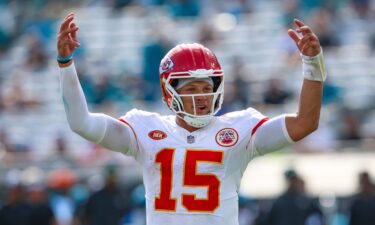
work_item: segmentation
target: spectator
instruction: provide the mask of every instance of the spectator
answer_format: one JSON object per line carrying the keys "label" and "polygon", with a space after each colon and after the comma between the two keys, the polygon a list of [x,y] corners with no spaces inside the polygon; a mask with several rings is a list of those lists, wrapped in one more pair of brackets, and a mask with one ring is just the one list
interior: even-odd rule
{"label": "spectator", "polygon": [[312,26],[316,32],[316,33],[319,38],[322,47],[328,50],[329,51],[328,47],[335,47],[339,44],[337,39],[335,36],[336,32],[332,28],[335,24],[332,17],[332,14],[326,9],[321,8],[315,11],[312,16]]}
{"label": "spectator", "polygon": [[265,92],[264,97],[264,103],[269,104],[281,104],[285,103],[287,99],[291,97],[292,95],[291,93],[287,91],[282,88],[282,85],[280,80],[276,78],[269,80],[268,86]]}
{"label": "spectator", "polygon": [[3,100],[4,102],[2,103],[4,107],[5,111],[17,113],[21,113],[27,110],[38,110],[41,105],[41,100],[35,95],[31,92],[26,92],[23,85],[23,81],[22,74],[15,73],[9,86],[7,90],[4,91]]}
{"label": "spectator", "polygon": [[157,35],[156,41],[152,41],[146,44],[143,49],[143,78],[146,84],[146,87],[143,87],[144,92],[144,100],[151,102],[155,101],[161,98],[159,91],[160,87],[158,74],[160,61],[163,58],[170,46],[169,41],[165,38],[158,34]]}
{"label": "spectator", "polygon": [[61,134],[58,134],[55,138],[54,142],[55,146],[54,149],[55,151],[50,155],[48,157],[45,161],[47,167],[51,169],[57,169],[72,168],[76,168],[77,165],[76,160],[73,155],[70,154],[65,137]]}
{"label": "spectator", "polygon": [[348,140],[357,140],[361,138],[360,136],[359,129],[360,126],[359,121],[357,117],[354,112],[347,108],[344,108],[342,112],[341,119],[342,123],[340,131],[341,131],[341,136],[340,134],[341,139]]}
{"label": "spectator", "polygon": [[117,87],[114,83],[111,75],[103,71],[103,72],[98,73],[94,78],[92,92],[92,102],[95,106],[99,107],[104,104],[116,101],[118,97],[119,91]]}
{"label": "spectator", "polygon": [[3,167],[7,169],[12,168],[13,168],[21,163],[24,163],[29,161],[30,160],[29,155],[30,157],[29,153],[32,151],[31,147],[25,144],[17,143],[12,143],[9,136],[9,132],[4,129],[0,129],[0,148],[4,152],[0,153],[1,154],[3,154],[1,163],[0,168]]}
{"label": "spectator", "polygon": [[27,68],[33,71],[36,71],[41,70],[46,67],[47,63],[47,55],[42,44],[42,41],[39,36],[35,33],[32,33],[28,35],[27,40],[27,48],[26,64]]}
{"label": "spectator", "polygon": [[215,29],[213,25],[208,23],[202,23],[199,27],[199,33],[198,31],[199,36],[198,38],[198,42],[204,44],[202,45],[211,46],[217,41],[217,35],[216,37]]}
{"label": "spectator", "polygon": [[105,173],[106,177],[106,181],[105,185],[102,189],[98,191],[93,193],[89,198],[86,207],[84,215],[84,220],[87,225],[120,225],[122,220],[125,216],[125,214],[129,208],[129,200],[127,196],[123,194],[123,192],[119,190],[118,183],[117,171],[115,167],[111,165],[106,167]]}
{"label": "spectator", "polygon": [[366,18],[370,15],[371,11],[371,1],[369,0],[350,0],[351,6],[355,11],[360,18]]}
{"label": "spectator", "polygon": [[230,73],[232,74],[233,80],[225,87],[226,97],[224,100],[222,108],[219,113],[221,114],[242,108],[244,108],[250,104],[250,94],[249,90],[251,90],[250,83],[244,78],[249,75],[247,69],[245,72],[245,66],[241,58],[237,56],[233,58]]}
{"label": "spectator", "polygon": [[350,208],[350,221],[349,225],[371,225],[375,224],[375,197],[374,184],[371,182],[369,174],[367,172],[363,172],[359,174],[359,189],[360,187],[359,193],[355,196]]}
{"label": "spectator", "polygon": [[11,187],[7,195],[7,200],[5,204],[0,210],[0,224],[3,225],[29,225],[30,220],[31,216],[31,209],[30,205],[27,204],[24,197],[24,189],[21,185],[17,185],[12,187]]}
{"label": "spectator", "polygon": [[42,186],[35,186],[30,188],[29,193],[29,199],[31,206],[31,208],[30,225],[56,225],[56,223],[52,209],[49,205],[47,201],[46,194],[46,189]]}
{"label": "spectator", "polygon": [[268,216],[268,225],[303,225],[308,223],[308,221],[314,219],[315,225],[323,224],[323,219],[321,210],[319,209],[311,198],[306,195],[304,188],[304,182],[302,178],[293,170],[289,170],[285,172],[285,177],[288,183],[288,187],[285,193],[280,196],[274,203]]}

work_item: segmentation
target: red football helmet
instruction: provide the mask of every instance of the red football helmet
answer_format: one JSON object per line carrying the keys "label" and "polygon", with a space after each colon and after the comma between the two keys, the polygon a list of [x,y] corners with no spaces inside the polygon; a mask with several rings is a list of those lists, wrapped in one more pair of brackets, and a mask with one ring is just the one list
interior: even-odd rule
{"label": "red football helmet", "polygon": [[[162,59],[159,70],[163,100],[174,113],[182,118],[190,125],[198,128],[206,126],[211,120],[214,115],[220,110],[223,100],[224,85],[223,72],[219,63],[216,57],[212,51],[200,44],[195,43],[193,44],[182,44],[178,45],[169,51],[163,59]],[[177,93],[176,87],[180,79],[190,79],[212,79],[213,86],[213,93],[182,95]],[[187,97],[187,96],[192,98],[194,103],[194,96],[213,96],[212,105],[210,111],[207,115],[197,115],[195,103],[194,104],[194,114],[187,113],[184,109],[184,106],[181,97]]]}

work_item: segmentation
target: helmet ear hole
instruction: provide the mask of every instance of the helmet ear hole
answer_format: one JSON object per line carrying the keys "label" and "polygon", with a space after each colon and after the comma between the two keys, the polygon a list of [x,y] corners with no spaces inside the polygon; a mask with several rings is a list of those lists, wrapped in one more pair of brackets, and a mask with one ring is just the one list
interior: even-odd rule
{"label": "helmet ear hole", "polygon": [[171,107],[176,111],[181,111],[183,108],[180,102],[174,97],[172,101],[172,103]]}
{"label": "helmet ear hole", "polygon": [[211,77],[213,81],[214,85],[213,89],[214,91],[215,93],[219,87],[221,83],[222,82],[220,77]]}
{"label": "helmet ear hole", "polygon": [[222,97],[221,93],[216,100],[214,104],[214,109],[218,108]]}
{"label": "helmet ear hole", "polygon": [[171,86],[174,88],[176,88],[178,84],[178,79],[173,79],[171,82]]}

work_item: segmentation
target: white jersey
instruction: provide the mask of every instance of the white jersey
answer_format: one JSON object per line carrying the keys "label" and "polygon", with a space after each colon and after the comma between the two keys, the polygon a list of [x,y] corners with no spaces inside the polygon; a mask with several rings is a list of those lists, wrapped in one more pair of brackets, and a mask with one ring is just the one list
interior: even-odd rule
{"label": "white jersey", "polygon": [[119,120],[130,126],[135,136],[129,144],[129,148],[125,154],[132,156],[142,165],[146,195],[147,225],[175,225],[179,224],[190,225],[238,225],[238,193],[243,173],[255,152],[249,144],[250,138],[260,125],[267,120],[265,116],[250,107],[246,110],[229,113],[219,117],[214,117],[213,121],[207,126],[191,133],[176,124],[174,116],[161,116],[155,113],[151,113],[134,109],[129,112]]}
{"label": "white jersey", "polygon": [[265,122],[267,118],[252,108],[246,110],[230,113],[213,119],[209,125],[191,133],[176,124],[174,116],[161,116],[157,114],[136,110],[131,111],[119,119],[123,123],[105,114],[89,112],[73,63],[69,66],[61,69],[60,78],[65,111],[70,128],[86,139],[114,151],[122,152],[137,159],[143,167],[143,175],[146,191],[147,225],[206,225],[210,224],[221,225],[238,225],[238,192],[242,175],[249,161],[256,155],[262,155],[282,148],[293,142],[288,133],[286,125],[286,115],[281,115]]}

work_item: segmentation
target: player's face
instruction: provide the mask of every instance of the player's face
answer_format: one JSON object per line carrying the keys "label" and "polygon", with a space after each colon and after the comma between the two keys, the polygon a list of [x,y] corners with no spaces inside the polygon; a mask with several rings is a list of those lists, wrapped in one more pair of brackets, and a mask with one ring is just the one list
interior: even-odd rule
{"label": "player's face", "polygon": [[[182,97],[185,112],[189,113],[194,115],[194,103],[195,101],[195,107],[196,115],[205,115],[209,113],[211,109],[213,99],[213,95],[208,95],[210,96],[195,96],[194,98],[194,102],[192,97]],[[192,81],[179,89],[179,90],[176,91],[180,94],[202,94],[213,93],[213,86],[210,84],[204,81]]]}

